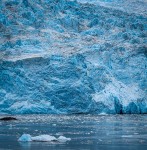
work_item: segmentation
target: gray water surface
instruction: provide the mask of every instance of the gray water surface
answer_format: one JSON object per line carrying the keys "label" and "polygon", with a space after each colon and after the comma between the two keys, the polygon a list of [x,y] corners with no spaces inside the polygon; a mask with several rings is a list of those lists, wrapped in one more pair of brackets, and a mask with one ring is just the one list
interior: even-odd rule
{"label": "gray water surface", "polygon": [[[147,115],[17,115],[18,121],[0,121],[0,150],[147,150]],[[18,138],[24,133],[29,134],[32,136],[36,136],[46,134],[52,135],[58,138],[61,134],[62,135],[72,139],[66,143],[52,142],[18,142]]]}

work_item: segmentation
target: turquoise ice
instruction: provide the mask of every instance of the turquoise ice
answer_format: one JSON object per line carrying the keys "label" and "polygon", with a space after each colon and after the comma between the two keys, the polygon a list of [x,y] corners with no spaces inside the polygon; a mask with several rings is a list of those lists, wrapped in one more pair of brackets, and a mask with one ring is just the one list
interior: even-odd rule
{"label": "turquoise ice", "polygon": [[93,0],[91,1],[85,0],[2,0],[0,2],[0,113],[19,114],[41,113],[46,114],[70,114],[75,113],[79,114],[84,113],[98,114],[103,113],[113,114],[132,113],[147,113],[147,22],[147,2],[144,0],[134,0],[130,2],[129,0]]}

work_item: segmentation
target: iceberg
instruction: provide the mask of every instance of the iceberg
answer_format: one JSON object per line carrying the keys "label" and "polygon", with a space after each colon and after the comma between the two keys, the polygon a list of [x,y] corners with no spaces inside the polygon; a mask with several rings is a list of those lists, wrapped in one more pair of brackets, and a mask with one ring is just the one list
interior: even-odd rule
{"label": "iceberg", "polygon": [[45,142],[56,141],[57,140],[54,136],[46,135],[41,135],[39,136],[31,137],[32,141],[40,141]]}
{"label": "iceberg", "polygon": [[56,137],[48,135],[44,135],[34,136],[34,137],[29,134],[23,134],[18,140],[18,141],[23,142],[29,142],[33,141],[40,142],[48,142],[55,141],[64,142],[72,140],[70,139],[72,138],[66,138],[65,136],[61,136],[58,138],[54,138]]}
{"label": "iceberg", "polygon": [[32,141],[32,138],[30,134],[23,134],[18,140],[18,141],[23,142],[28,142]]}
{"label": "iceberg", "polygon": [[147,2],[144,0],[137,1],[121,0],[90,0],[46,0],[42,1],[38,0],[2,0],[0,3],[0,114],[103,114],[147,114],[147,49],[146,45],[147,21]]}
{"label": "iceberg", "polygon": [[58,139],[59,142],[64,142],[72,140],[70,139],[72,138],[67,138],[63,136],[60,136]]}

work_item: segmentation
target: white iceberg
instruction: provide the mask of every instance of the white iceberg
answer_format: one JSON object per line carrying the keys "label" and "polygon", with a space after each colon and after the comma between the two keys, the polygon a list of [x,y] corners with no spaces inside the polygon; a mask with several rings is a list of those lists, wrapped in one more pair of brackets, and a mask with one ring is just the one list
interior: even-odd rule
{"label": "white iceberg", "polygon": [[57,140],[54,136],[46,135],[39,135],[41,136],[37,136],[30,138],[34,141],[40,141],[44,142],[57,141]]}
{"label": "white iceberg", "polygon": [[64,142],[72,140],[70,139],[72,138],[67,138],[63,136],[60,136],[58,139],[59,142]]}
{"label": "white iceberg", "polygon": [[70,139],[72,138],[66,138],[65,136],[61,136],[58,138],[57,138],[53,136],[48,135],[44,135],[34,136],[34,137],[29,134],[23,134],[18,140],[18,141],[23,142],[37,141],[42,142],[48,142],[55,141],[64,142],[72,140]]}

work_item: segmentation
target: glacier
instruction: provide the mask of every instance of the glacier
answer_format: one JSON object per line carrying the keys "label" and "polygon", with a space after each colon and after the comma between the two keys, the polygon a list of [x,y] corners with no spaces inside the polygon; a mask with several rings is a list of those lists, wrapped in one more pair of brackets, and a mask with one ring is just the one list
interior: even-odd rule
{"label": "glacier", "polygon": [[104,113],[111,114],[143,114],[147,113],[147,10],[147,1],[145,0],[79,0],[1,0],[0,3],[0,114],[100,114]]}

